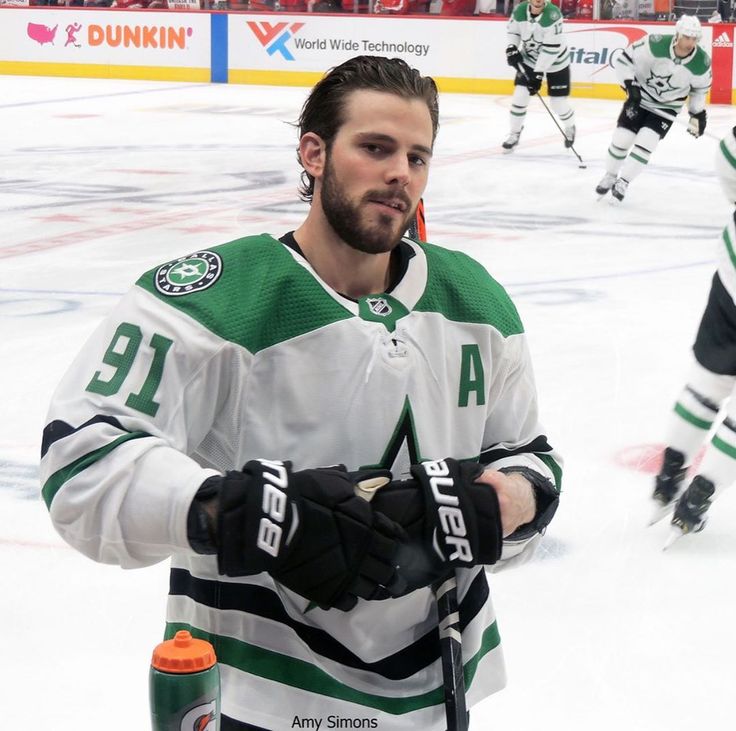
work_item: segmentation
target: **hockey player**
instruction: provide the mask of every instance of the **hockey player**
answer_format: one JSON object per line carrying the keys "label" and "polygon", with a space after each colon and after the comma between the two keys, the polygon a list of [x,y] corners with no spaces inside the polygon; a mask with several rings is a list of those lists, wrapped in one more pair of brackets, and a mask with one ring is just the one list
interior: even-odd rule
{"label": "hockey player", "polygon": [[516,70],[510,115],[510,134],[502,144],[504,151],[511,152],[518,145],[524,123],[530,96],[538,93],[546,74],[551,109],[560,118],[565,136],[565,146],[570,147],[575,141],[575,115],[569,102],[570,88],[570,59],[563,32],[563,17],[558,7],[547,0],[525,0],[516,7],[507,23],[507,41],[506,56],[508,64]]}
{"label": "hockey player", "polygon": [[[736,209],[719,242],[718,265],[693,348],[695,360],[683,389],[676,402],[670,421],[662,468],[656,478],[653,498],[655,505],[653,523],[673,511],[671,540],[680,535],[701,530],[705,524],[707,510],[717,495],[736,480],[736,324],[736,270],[733,253],[736,242]],[[723,188],[730,202],[736,205],[736,127],[721,142],[716,155],[716,169]],[[697,471],[684,492],[686,471],[705,442],[705,451]]]}
{"label": "hockey player", "polygon": [[711,62],[706,52],[697,44],[703,34],[699,20],[694,16],[683,15],[676,23],[674,35],[650,35],[634,43],[615,59],[614,67],[627,96],[619,116],[608,151],[605,174],[596,187],[596,194],[604,195],[610,190],[615,199],[623,201],[629,184],[642,172],[660,141],[668,132],[686,99],[690,116],[688,132],[696,138],[703,134],[706,126],[705,98],[711,84]]}
{"label": "hockey player", "polygon": [[[346,725],[396,730],[445,728],[437,611],[431,584],[456,570],[469,705],[504,686],[503,661],[484,567],[531,551],[557,506],[560,465],[538,422],[537,399],[525,333],[510,298],[479,264],[463,254],[406,238],[404,233],[426,186],[439,115],[436,83],[397,59],[359,56],[333,69],[310,91],[299,120],[302,197],[311,203],[307,217],[294,232],[246,237],[168,262],[143,275],[85,345],[53,397],[43,441],[43,494],[56,528],[71,545],[95,560],[132,568],[172,559],[166,636],[185,628],[215,644],[222,672],[222,731]],[[356,482],[388,483],[370,503],[355,496]]]}

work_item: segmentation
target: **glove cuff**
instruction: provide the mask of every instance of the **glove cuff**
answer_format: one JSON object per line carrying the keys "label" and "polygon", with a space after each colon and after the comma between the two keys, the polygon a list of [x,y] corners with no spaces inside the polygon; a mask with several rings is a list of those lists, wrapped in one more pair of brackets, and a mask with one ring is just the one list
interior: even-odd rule
{"label": "glove cuff", "polygon": [[503,473],[513,473],[520,474],[531,483],[534,493],[536,505],[535,515],[532,521],[519,527],[505,539],[513,541],[523,540],[532,536],[536,533],[543,534],[554,516],[559,504],[559,494],[554,484],[540,473],[530,468],[521,466],[515,467],[502,467],[499,471]]}
{"label": "glove cuff", "polygon": [[222,477],[214,476],[207,479],[199,488],[190,506],[187,517],[187,536],[190,546],[196,553],[204,555],[212,555],[217,553],[216,522],[217,505]]}

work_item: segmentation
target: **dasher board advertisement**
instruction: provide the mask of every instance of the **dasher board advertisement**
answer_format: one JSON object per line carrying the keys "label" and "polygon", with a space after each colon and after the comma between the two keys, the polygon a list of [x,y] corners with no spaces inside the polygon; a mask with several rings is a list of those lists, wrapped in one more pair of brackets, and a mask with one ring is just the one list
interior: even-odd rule
{"label": "dasher board advertisement", "polygon": [[[208,14],[183,12],[131,11],[99,11],[64,9],[32,9],[0,10],[0,73],[22,73],[24,68],[37,68],[38,74],[131,77],[124,72],[129,70],[134,78],[209,80],[210,56],[210,22]],[[100,66],[108,67],[108,73],[100,73]]]}

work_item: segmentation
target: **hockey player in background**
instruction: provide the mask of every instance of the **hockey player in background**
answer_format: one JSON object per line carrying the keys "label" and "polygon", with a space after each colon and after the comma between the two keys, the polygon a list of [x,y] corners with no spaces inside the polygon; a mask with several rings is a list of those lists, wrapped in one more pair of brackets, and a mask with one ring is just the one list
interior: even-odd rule
{"label": "hockey player in background", "polygon": [[557,6],[547,0],[529,0],[520,3],[514,10],[507,24],[507,41],[506,56],[508,64],[516,70],[510,115],[510,134],[501,145],[506,152],[512,152],[518,144],[523,128],[530,96],[539,93],[543,81],[546,76],[551,109],[561,121],[567,148],[575,142],[575,116],[569,101],[570,89],[570,61],[567,44],[564,38],[562,13]]}
{"label": "hockey player in background", "polygon": [[[310,92],[299,118],[298,158],[303,169],[301,193],[311,209],[293,232],[246,237],[171,261],[145,273],[84,346],[53,397],[43,441],[42,484],[52,521],[66,541],[94,560],[134,568],[172,558],[166,637],[183,628],[214,643],[222,676],[222,730],[313,728],[446,729],[437,609],[431,585],[456,571],[469,706],[501,688],[505,682],[502,653],[484,566],[524,560],[557,508],[561,465],[538,421],[537,398],[528,348],[518,313],[505,292],[477,262],[457,252],[404,237],[426,185],[439,116],[436,84],[400,60],[360,55],[331,70]],[[386,483],[370,503],[354,495],[357,482]]]}
{"label": "hockey player in background", "polygon": [[706,127],[705,99],[711,84],[711,64],[709,55],[697,44],[703,34],[700,23],[696,16],[683,15],[675,24],[675,34],[652,34],[634,43],[614,59],[614,68],[627,96],[619,115],[606,160],[606,173],[596,187],[596,193],[602,196],[610,191],[615,199],[623,201],[629,184],[644,170],[661,139],[665,137],[686,100],[689,114],[688,132],[696,138],[702,135]]}
{"label": "hockey player in background", "polygon": [[[672,539],[687,533],[699,531],[704,527],[708,508],[717,495],[736,480],[736,323],[736,268],[733,249],[736,245],[736,209],[718,242],[718,268],[713,277],[709,298],[701,319],[693,348],[695,360],[671,415],[662,467],[655,481],[653,523],[669,514],[674,507]],[[716,169],[723,188],[730,202],[736,206],[736,127],[721,142],[716,155]],[[705,448],[701,463],[685,491],[685,474],[705,442]]]}

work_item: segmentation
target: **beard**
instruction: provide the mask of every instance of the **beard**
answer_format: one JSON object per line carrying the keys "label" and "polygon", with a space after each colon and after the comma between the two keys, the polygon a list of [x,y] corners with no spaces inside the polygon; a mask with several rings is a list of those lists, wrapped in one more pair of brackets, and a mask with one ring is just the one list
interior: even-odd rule
{"label": "beard", "polygon": [[[344,194],[331,161],[328,157],[322,182],[321,195],[321,206],[328,222],[338,236],[351,248],[369,254],[376,254],[390,252],[397,246],[408,227],[414,215],[409,198],[401,191],[397,192],[391,189],[382,191],[367,191],[358,203],[353,202]],[[360,202],[372,200],[382,200],[390,197],[399,198],[407,205],[407,213],[397,228],[395,216],[379,214],[375,222],[368,224],[361,220]]]}

